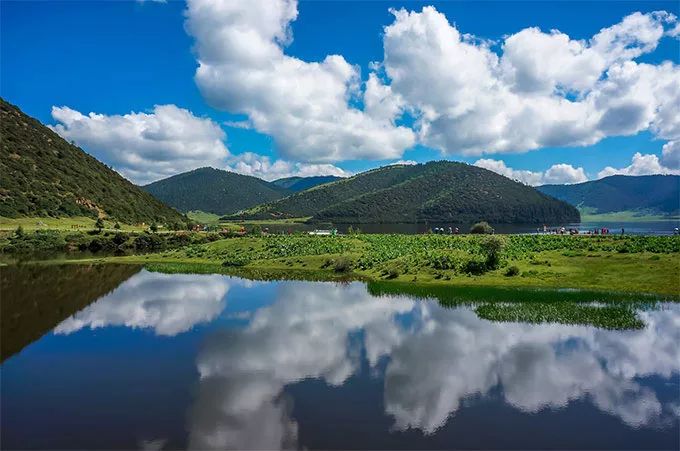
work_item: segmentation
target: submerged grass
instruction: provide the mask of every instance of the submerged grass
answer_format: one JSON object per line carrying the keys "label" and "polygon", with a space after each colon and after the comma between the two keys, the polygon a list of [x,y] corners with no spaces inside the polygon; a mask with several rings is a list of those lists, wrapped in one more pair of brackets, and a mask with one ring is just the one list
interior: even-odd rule
{"label": "submerged grass", "polygon": [[608,329],[644,329],[644,322],[638,318],[634,309],[627,306],[616,306],[586,305],[570,302],[538,303],[524,302],[513,304],[490,303],[477,306],[475,311],[479,317],[491,321],[537,323],[553,323],[587,325]]}

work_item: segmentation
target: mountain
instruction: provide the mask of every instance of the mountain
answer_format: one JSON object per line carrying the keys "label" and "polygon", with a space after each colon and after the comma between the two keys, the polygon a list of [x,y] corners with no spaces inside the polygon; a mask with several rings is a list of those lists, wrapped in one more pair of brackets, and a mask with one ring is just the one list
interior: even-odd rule
{"label": "mountain", "polygon": [[290,177],[278,179],[271,182],[273,184],[277,186],[293,192],[300,192],[319,185],[328,183],[342,179],[342,177],[334,176],[311,176],[309,177]]}
{"label": "mountain", "polygon": [[443,161],[416,165],[393,165],[365,172],[352,177],[317,186],[271,203],[255,207],[242,213],[237,217],[254,219],[301,217],[311,217],[311,221],[326,221],[342,223],[408,223],[429,221],[466,223],[484,220],[496,223],[558,223],[579,221],[578,209],[491,171],[462,163]]}
{"label": "mountain", "polygon": [[651,213],[665,215],[676,215],[680,213],[680,176],[669,175],[629,176],[615,175],[603,179],[570,185],[544,185],[536,188],[540,191],[577,207],[599,213],[607,213],[623,211],[636,211],[642,213]]}
{"label": "mountain", "polygon": [[230,214],[263,203],[272,201],[288,195],[290,191],[255,177],[243,175],[213,168],[205,167],[170,177],[142,187],[158,199],[183,212],[197,210],[217,214]]}
{"label": "mountain", "polygon": [[24,114],[20,109],[0,98],[0,135],[2,140],[0,147],[0,216],[11,217],[63,217],[72,216],[105,217],[132,224],[144,222],[176,223],[186,221],[182,215],[157,200],[76,146],[67,142],[40,122]]}

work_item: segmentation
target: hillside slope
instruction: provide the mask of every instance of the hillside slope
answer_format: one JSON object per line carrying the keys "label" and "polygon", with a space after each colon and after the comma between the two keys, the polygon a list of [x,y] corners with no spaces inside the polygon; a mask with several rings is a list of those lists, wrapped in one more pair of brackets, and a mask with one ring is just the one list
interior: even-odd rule
{"label": "hillside slope", "polygon": [[95,218],[100,216],[130,224],[155,222],[166,223],[184,222],[185,218],[176,211],[163,204],[79,148],[67,142],[48,128],[4,100],[0,98],[0,216],[11,217],[53,217],[86,216]]}
{"label": "hillside slope", "polygon": [[312,217],[312,221],[328,221],[342,223],[456,222],[461,223],[485,220],[497,223],[553,223],[579,221],[579,213],[574,207],[552,198],[533,189],[490,171],[461,163],[443,161],[417,165],[393,165],[359,174],[352,177],[316,187],[268,204],[256,207],[243,213],[240,217],[255,219],[298,217]]}
{"label": "hillside slope", "polygon": [[676,215],[680,213],[680,176],[666,175],[631,176],[616,175],[597,180],[571,185],[547,185],[536,187],[539,191],[562,200],[582,209],[591,209],[596,213],[606,213],[624,211],[637,211],[643,213],[653,213],[665,215]]}
{"label": "hillside slope", "polygon": [[334,176],[311,176],[307,177],[290,177],[278,179],[270,182],[275,185],[293,192],[298,192],[306,190],[319,185],[328,183],[342,179],[342,177]]}
{"label": "hillside slope", "polygon": [[282,198],[291,192],[258,178],[207,167],[180,174],[146,185],[142,188],[158,199],[183,212],[197,210],[217,214],[230,214],[260,204]]}

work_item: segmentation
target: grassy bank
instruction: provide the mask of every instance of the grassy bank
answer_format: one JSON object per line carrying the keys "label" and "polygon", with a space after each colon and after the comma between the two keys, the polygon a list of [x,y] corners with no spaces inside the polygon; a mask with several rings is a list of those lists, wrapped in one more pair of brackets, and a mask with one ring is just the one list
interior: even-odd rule
{"label": "grassy bank", "polygon": [[680,237],[609,236],[605,237],[539,236],[514,235],[489,237],[478,236],[403,235],[307,236],[301,235],[228,238],[205,244],[192,244],[176,249],[141,256],[107,257],[105,261],[164,265],[166,269],[180,271],[208,264],[212,272],[261,274],[268,277],[303,278],[306,273],[316,279],[356,278],[446,286],[478,286],[571,288],[640,293],[654,293],[676,297],[680,296]]}

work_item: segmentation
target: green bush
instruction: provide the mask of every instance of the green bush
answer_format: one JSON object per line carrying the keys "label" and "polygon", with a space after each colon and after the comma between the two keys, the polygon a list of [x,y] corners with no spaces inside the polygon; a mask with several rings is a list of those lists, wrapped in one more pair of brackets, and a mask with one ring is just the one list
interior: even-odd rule
{"label": "green bush", "polygon": [[513,266],[508,267],[504,275],[508,277],[513,277],[519,275],[520,271],[518,267],[513,265]]}
{"label": "green bush", "polygon": [[470,229],[470,233],[475,234],[492,234],[494,231],[492,227],[485,221],[484,221],[474,224]]}
{"label": "green bush", "polygon": [[340,273],[349,272],[352,268],[352,263],[350,259],[346,257],[342,256],[337,258],[333,262],[333,271]]}

